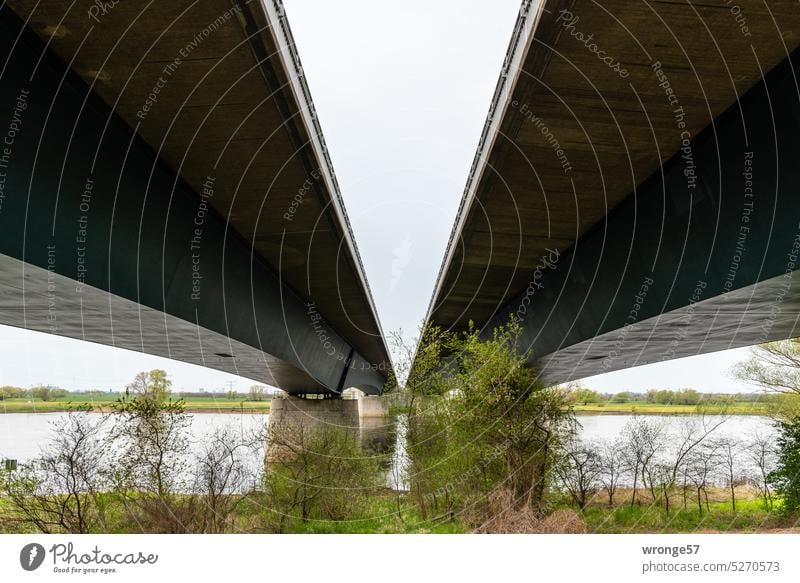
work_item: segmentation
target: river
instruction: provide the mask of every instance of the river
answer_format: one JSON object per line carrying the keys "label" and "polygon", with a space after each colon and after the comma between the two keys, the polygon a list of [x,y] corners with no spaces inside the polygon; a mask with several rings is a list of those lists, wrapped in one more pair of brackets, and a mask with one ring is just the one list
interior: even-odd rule
{"label": "river", "polygon": [[[53,437],[53,424],[67,413],[10,413],[0,415],[0,459],[15,459],[23,463],[37,456]],[[246,436],[266,427],[269,417],[263,414],[199,413],[190,415],[191,421],[192,449],[199,452],[204,437],[224,427]],[[396,438],[395,432],[385,425],[380,423],[368,429],[362,429],[362,441],[375,455],[383,456],[390,486],[399,485],[400,466],[404,466],[404,456],[393,447]],[[633,415],[582,415],[577,418],[581,426],[580,433],[582,440],[589,442],[611,442],[621,433]],[[770,419],[758,416],[731,416],[713,431],[713,436],[719,438],[733,436],[745,441],[755,435],[772,435],[775,430]],[[689,416],[670,416],[651,415],[644,417],[649,421],[663,425],[665,436],[678,436],[685,421],[699,422],[700,418]],[[254,460],[263,460],[263,448],[252,455]],[[706,425],[713,425],[721,418],[705,417]]]}
{"label": "river", "polygon": [[[23,463],[35,457],[46,447],[53,437],[53,426],[62,418],[66,417],[68,413],[8,413],[0,415],[0,459],[15,459]],[[218,429],[227,428],[235,430],[245,437],[266,426],[268,415],[258,414],[212,413],[200,413],[196,414],[187,414],[191,420],[192,447],[197,452],[204,437],[209,435]]]}
{"label": "river", "polygon": [[[581,438],[587,441],[612,441],[621,434],[633,415],[578,415],[577,419],[581,426]],[[744,440],[755,434],[768,435],[775,432],[771,419],[766,417],[750,415],[733,415],[727,417],[724,422],[711,433],[715,438],[734,437]],[[700,422],[701,418],[697,416],[685,415],[646,415],[641,417],[655,423],[663,424],[666,435],[677,435],[685,421]],[[723,417],[707,415],[704,419],[706,427],[712,427]]]}

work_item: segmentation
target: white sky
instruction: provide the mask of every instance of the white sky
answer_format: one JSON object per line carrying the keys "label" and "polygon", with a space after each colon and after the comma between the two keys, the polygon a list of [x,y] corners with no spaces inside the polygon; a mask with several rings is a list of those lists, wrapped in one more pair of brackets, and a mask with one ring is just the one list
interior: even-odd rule
{"label": "white sky", "polygon": [[[385,332],[400,329],[413,336],[425,314],[520,4],[519,0],[468,1],[464,0],[407,0],[403,2],[377,2],[373,0],[284,0],[287,12]],[[200,367],[93,344],[0,326],[0,384],[28,385],[46,383],[74,389],[99,388],[121,389],[139,371],[157,367],[167,369],[177,389],[226,389],[231,382],[233,387],[245,391],[252,381]],[[739,350],[643,367],[587,379],[586,386],[603,391],[691,387],[701,391],[752,390],[729,377],[731,364],[747,355]]]}

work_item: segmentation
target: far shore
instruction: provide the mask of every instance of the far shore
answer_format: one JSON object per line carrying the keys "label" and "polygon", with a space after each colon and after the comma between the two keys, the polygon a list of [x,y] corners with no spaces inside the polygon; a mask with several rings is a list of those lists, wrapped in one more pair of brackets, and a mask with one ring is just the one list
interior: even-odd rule
{"label": "far shore", "polygon": [[739,402],[728,404],[688,405],[662,404],[635,402],[614,403],[575,405],[574,410],[577,416],[592,415],[728,415],[744,415],[767,416],[770,412],[769,406],[765,403]]}
{"label": "far shore", "polygon": [[[115,401],[99,401],[95,402],[79,401],[57,401],[49,402],[18,400],[10,400],[8,401],[0,401],[0,415],[17,413],[28,414],[60,413],[75,410],[81,407],[89,406],[92,412],[103,413],[112,412]],[[185,399],[185,412],[190,413],[268,414],[270,410],[270,401],[235,402],[217,401],[211,399],[194,401],[190,399]]]}
{"label": "far shore", "polygon": [[[769,406],[765,403],[737,402],[729,404],[687,405],[660,404],[635,402],[574,405],[573,410],[577,416],[598,415],[747,415],[763,416],[769,415]],[[28,414],[65,412],[89,405],[93,412],[103,413],[113,411],[114,400],[94,401],[58,401],[46,402],[17,399],[0,402],[0,415],[6,413],[23,413]],[[200,414],[208,413],[227,414],[268,414],[270,410],[270,401],[229,401],[211,398],[199,399],[188,398],[184,400],[186,412]]]}

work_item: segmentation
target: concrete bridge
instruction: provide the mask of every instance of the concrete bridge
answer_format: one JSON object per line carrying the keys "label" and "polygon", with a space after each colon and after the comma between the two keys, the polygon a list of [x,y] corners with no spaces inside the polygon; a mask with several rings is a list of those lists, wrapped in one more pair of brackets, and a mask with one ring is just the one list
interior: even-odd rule
{"label": "concrete bridge", "polygon": [[[338,394],[351,387],[378,394],[390,369],[389,356],[339,190],[281,3],[211,0],[146,4],[9,0],[0,11],[0,323],[156,354],[252,377],[295,394]],[[463,330],[471,319],[486,330],[513,317],[523,325],[532,360],[548,381],[558,382],[647,363],[798,335],[796,277],[800,240],[800,70],[800,14],[791,0],[704,4],[526,0],[522,6],[426,320],[448,329]]]}
{"label": "concrete bridge", "polygon": [[257,379],[296,394],[337,394],[352,386],[372,395],[381,391],[390,366],[386,345],[288,24],[279,1],[178,0],[148,3],[41,0],[10,0],[0,11],[0,323],[177,359]]}
{"label": "concrete bridge", "polygon": [[524,1],[429,308],[426,322],[451,330],[464,330],[471,319],[486,331],[513,318],[524,328],[524,342],[546,382],[556,383],[643,364],[800,335],[800,274],[800,90],[800,14],[794,1],[740,1],[734,11],[728,3],[548,1]]}

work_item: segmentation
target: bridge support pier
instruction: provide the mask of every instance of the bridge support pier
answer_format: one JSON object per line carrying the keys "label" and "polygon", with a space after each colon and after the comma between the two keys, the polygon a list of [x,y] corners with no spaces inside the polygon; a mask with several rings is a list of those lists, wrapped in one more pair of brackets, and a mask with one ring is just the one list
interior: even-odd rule
{"label": "bridge support pier", "polygon": [[267,456],[268,461],[291,454],[291,450],[302,448],[304,440],[314,431],[329,429],[336,429],[353,432],[363,444],[370,444],[374,442],[382,443],[389,432],[386,408],[379,397],[366,396],[355,399],[327,398],[302,398],[293,396],[272,399],[270,411]]}
{"label": "bridge support pier", "polygon": [[273,399],[270,408],[270,426],[286,424],[322,427],[328,425],[352,429],[358,429],[360,425],[359,420],[359,402],[355,399],[328,398],[324,399],[288,396],[286,397]]}

